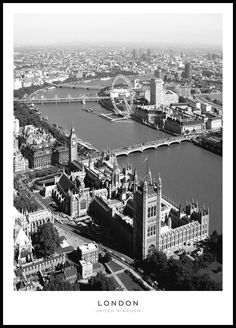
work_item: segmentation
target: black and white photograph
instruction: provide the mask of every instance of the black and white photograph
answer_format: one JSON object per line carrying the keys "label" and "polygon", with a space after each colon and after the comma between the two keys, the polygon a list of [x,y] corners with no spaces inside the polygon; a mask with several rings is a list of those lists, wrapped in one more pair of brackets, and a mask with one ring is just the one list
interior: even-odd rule
{"label": "black and white photograph", "polygon": [[[4,4],[3,18],[4,32],[4,104],[3,108],[4,168],[4,305],[6,324],[199,324],[232,323],[232,144],[232,82],[232,36],[233,4],[178,4],[64,3]],[[226,308],[223,314],[220,305],[224,303]]]}

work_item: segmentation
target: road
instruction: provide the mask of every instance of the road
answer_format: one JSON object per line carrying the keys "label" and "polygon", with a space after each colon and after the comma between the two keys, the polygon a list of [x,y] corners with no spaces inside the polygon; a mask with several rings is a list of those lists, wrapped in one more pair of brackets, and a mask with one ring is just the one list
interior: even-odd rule
{"label": "road", "polygon": [[[112,273],[111,275],[115,277],[116,275],[118,279],[115,279],[120,281],[119,276],[118,278],[117,274],[124,271],[125,270],[129,270],[136,278],[141,279],[143,283],[150,291],[154,291],[155,289],[145,281],[142,278],[134,269],[134,268],[129,265],[128,265],[117,259],[111,259],[118,264],[124,268],[115,272],[113,272],[109,265],[109,263],[107,263],[107,265],[109,269]],[[122,285],[121,286],[124,284],[121,282]]]}
{"label": "road", "polygon": [[[47,208],[54,217],[54,224],[59,228],[70,234],[75,236],[77,240],[82,243],[94,243],[95,241],[89,238],[83,236],[77,231],[72,227],[66,224],[62,224],[56,220],[60,218],[60,213],[54,211],[42,197],[37,193],[32,192],[27,185],[20,181],[20,184],[23,190],[27,190],[27,192],[37,200],[43,208]],[[127,269],[133,273],[133,275],[140,279],[142,279],[144,284],[151,290],[156,290],[145,281],[142,278],[132,265],[134,260],[125,254],[124,254],[104,245],[100,242],[95,244],[97,244],[100,251],[107,251],[111,254],[114,259],[114,261],[121,265],[124,269]],[[124,286],[118,277],[115,277],[116,275],[114,272],[114,277],[119,284],[122,288],[126,288]],[[81,245],[77,244],[76,248]]]}
{"label": "road", "polygon": [[[102,243],[96,243],[101,251],[109,251],[111,254],[119,259],[120,258],[123,262],[128,264],[133,263],[133,259],[124,254],[106,246],[102,245]],[[60,228],[66,231],[68,231],[77,236],[78,238],[78,236],[86,242],[89,243],[94,243],[95,241],[86,237],[83,236],[77,232],[74,231],[73,227],[69,226],[65,224],[62,224],[58,222],[53,223]]]}
{"label": "road", "polygon": [[[108,247],[104,246],[101,244],[97,244],[99,249],[102,251],[105,250],[109,251],[114,259],[112,259],[125,269],[127,269],[133,273],[133,275],[142,280],[145,286],[149,288],[151,290],[161,290],[157,288],[155,289],[149,284],[143,280],[142,275],[141,277],[139,273],[137,273],[135,269],[130,263],[133,263],[133,259],[132,259],[126,255]],[[88,238],[82,236],[78,233],[74,231],[73,227],[70,227],[64,224],[58,223],[60,222],[55,222],[54,224],[63,230],[69,232],[82,240],[87,243],[94,243],[94,241]],[[113,275],[116,280],[123,289],[124,287],[122,283],[118,277],[117,278],[119,279],[116,279],[116,275],[114,272]],[[113,272],[111,269],[109,271]],[[129,262],[127,260],[128,258]]]}

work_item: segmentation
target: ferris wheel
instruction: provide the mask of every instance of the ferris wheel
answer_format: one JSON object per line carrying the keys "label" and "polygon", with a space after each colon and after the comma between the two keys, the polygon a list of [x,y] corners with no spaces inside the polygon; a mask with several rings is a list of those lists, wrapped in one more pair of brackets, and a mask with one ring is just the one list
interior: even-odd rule
{"label": "ferris wheel", "polygon": [[[128,78],[121,74],[119,74],[114,78],[111,89],[110,94],[111,99],[115,113],[124,116],[128,116],[131,114],[133,105],[133,101],[134,93],[132,89],[132,86]],[[121,88],[120,83],[117,87],[116,85],[118,80],[120,80],[123,82]],[[126,87],[123,87],[124,81],[126,85]]]}

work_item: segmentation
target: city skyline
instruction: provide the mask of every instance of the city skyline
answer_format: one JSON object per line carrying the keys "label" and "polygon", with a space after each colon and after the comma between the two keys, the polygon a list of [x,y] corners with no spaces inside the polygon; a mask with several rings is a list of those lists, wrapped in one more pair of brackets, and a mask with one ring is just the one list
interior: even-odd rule
{"label": "city skyline", "polygon": [[[115,324],[199,324],[232,323],[232,205],[232,111],[233,19],[232,4],[169,3],[74,3],[21,3],[5,4],[3,17],[4,35],[4,177],[4,324]],[[193,308],[202,308],[193,318]],[[184,314],[180,309],[180,304],[185,306]],[[169,293],[168,306],[164,300]]]}
{"label": "city skyline", "polygon": [[85,44],[103,45],[116,44],[142,46],[159,46],[163,45],[180,46],[222,47],[222,18],[220,14],[138,14],[93,14],[16,14],[14,20],[14,44],[37,45],[74,44],[80,43]]}

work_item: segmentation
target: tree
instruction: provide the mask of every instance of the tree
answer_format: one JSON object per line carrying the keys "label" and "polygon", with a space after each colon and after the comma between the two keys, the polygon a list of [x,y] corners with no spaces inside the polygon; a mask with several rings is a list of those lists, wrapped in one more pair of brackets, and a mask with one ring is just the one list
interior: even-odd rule
{"label": "tree", "polygon": [[15,196],[14,199],[14,206],[21,212],[23,209],[24,211],[27,210],[28,212],[32,212],[37,210],[38,208],[37,204],[33,201],[28,198],[27,198],[20,194],[20,196]]}
{"label": "tree", "polygon": [[107,262],[111,261],[112,257],[110,253],[106,251],[104,257],[103,258],[103,262],[105,263],[109,263]]}
{"label": "tree", "polygon": [[221,263],[222,263],[222,234],[220,235],[219,236],[216,230],[214,230],[207,240],[203,243],[203,247],[208,250],[208,253],[211,253],[213,258],[212,259],[213,262],[214,258]]}
{"label": "tree", "polygon": [[33,244],[35,247],[35,252],[38,257],[47,257],[51,255],[57,250],[60,245],[60,237],[58,232],[51,222],[48,222],[43,225],[39,227],[38,231],[34,234],[32,236],[32,240]]}
{"label": "tree", "polygon": [[208,274],[197,274],[193,277],[192,282],[193,285],[195,290],[201,291],[205,291],[222,290],[222,287],[220,283],[216,282],[210,278]]}
{"label": "tree", "polygon": [[111,278],[105,276],[102,272],[98,272],[96,277],[92,277],[90,283],[91,289],[97,291],[103,290],[104,291],[113,291],[116,289],[116,285],[115,284]]}
{"label": "tree", "polygon": [[50,282],[46,285],[45,286],[43,290],[46,291],[79,291],[80,289],[79,284],[75,282],[75,283],[72,284],[66,281],[60,276],[59,275],[57,276],[51,276]]}
{"label": "tree", "polygon": [[[203,256],[197,257],[196,261],[192,261],[189,257],[184,254],[177,260],[172,258],[168,259],[164,253],[160,252],[156,252],[144,260],[141,265],[143,267],[146,277],[151,277],[159,282],[159,285],[166,290],[221,290],[221,284],[216,282],[211,279],[209,275],[203,274],[198,273],[199,269],[204,266],[208,266],[209,262],[212,262],[214,258],[213,254],[209,250],[207,247],[207,252]],[[216,242],[216,236],[215,234],[208,240]],[[217,239],[218,242],[218,236]]]}

